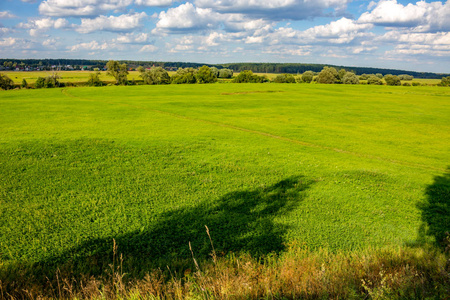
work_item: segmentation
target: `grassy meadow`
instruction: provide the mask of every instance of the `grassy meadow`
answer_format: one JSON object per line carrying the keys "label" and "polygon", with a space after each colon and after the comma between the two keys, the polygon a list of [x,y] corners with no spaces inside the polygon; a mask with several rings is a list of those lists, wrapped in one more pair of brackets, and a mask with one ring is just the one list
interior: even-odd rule
{"label": "grassy meadow", "polygon": [[249,255],[256,259],[276,254],[281,255],[293,247],[307,252],[351,253],[371,249],[398,249],[442,242],[450,228],[450,89],[439,87],[412,87],[281,84],[229,84],[107,87],[1,91],[0,96],[0,282],[9,282],[53,280],[58,273],[100,276],[112,268],[110,264],[122,253],[121,269],[132,279],[141,279],[152,269],[170,267],[171,273],[194,269],[192,255],[200,262],[209,260],[213,246],[217,256]]}

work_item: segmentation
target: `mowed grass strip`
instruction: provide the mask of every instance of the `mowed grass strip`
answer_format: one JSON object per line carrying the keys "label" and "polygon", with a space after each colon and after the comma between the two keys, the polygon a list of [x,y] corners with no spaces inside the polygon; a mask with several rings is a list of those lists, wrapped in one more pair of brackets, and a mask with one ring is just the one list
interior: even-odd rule
{"label": "mowed grass strip", "polygon": [[[325,248],[345,251],[369,247],[395,247],[439,237],[449,224],[426,216],[436,207],[429,206],[431,187],[438,175],[446,174],[449,158],[449,90],[441,88],[370,87],[366,86],[351,87],[316,85],[234,84],[155,86],[87,88],[2,92],[0,100],[0,257],[4,270],[36,264],[49,274],[65,264],[81,272],[98,274],[103,272],[111,261],[113,238],[117,243],[128,270],[137,276],[152,266],[169,264],[179,259],[190,257],[189,241],[198,258],[206,258],[212,249],[203,225],[209,226],[217,253],[246,251],[256,256],[283,251],[288,243],[297,242],[310,249]],[[277,90],[282,93],[264,93]]]}

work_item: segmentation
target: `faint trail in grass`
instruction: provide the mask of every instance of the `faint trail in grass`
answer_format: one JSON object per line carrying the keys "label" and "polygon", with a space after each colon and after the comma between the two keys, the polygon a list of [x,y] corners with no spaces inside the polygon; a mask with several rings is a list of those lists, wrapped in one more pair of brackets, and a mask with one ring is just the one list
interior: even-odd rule
{"label": "faint trail in grass", "polygon": [[383,157],[349,151],[342,149],[320,145],[293,139],[261,131],[244,128],[229,124],[197,118],[190,117],[167,111],[140,106],[127,103],[110,101],[106,101],[99,99],[86,98],[73,95],[68,93],[66,89],[62,89],[61,92],[65,95],[74,98],[95,102],[102,102],[102,103],[118,105],[155,112],[178,118],[217,126],[259,135],[307,147],[314,148],[352,155],[358,157],[388,162],[394,164],[423,169],[433,170],[443,172],[447,171],[445,169],[403,161],[391,159]]}

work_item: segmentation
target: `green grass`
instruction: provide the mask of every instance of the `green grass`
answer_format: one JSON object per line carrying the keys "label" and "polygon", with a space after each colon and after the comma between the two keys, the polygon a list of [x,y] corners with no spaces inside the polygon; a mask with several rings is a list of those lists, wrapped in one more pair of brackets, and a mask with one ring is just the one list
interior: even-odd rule
{"label": "green grass", "polygon": [[132,276],[140,277],[150,266],[165,266],[190,257],[189,241],[198,259],[207,258],[211,249],[204,225],[209,227],[216,251],[220,254],[243,251],[258,257],[273,252],[283,252],[287,244],[297,242],[311,250],[326,248],[332,251],[348,251],[368,248],[392,248],[441,239],[449,229],[448,180],[450,125],[450,89],[436,87],[410,87],[277,84],[214,84],[210,85],[186,85],[20,90],[0,92],[0,271],[5,279],[20,268],[51,277],[57,268],[101,275],[111,261],[113,238],[125,258],[125,267]]}

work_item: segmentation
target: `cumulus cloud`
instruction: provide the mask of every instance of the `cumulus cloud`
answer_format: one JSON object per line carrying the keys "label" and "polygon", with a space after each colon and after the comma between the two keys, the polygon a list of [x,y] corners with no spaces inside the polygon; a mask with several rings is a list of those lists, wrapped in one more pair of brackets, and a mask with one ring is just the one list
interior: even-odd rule
{"label": "cumulus cloud", "polygon": [[41,18],[39,19],[32,19],[27,22],[29,23],[21,23],[17,26],[20,28],[29,29],[29,34],[32,36],[36,36],[43,33],[44,32],[51,29],[61,29],[69,27],[69,23],[66,19],[60,18],[56,19],[48,18]]}
{"label": "cumulus cloud", "polygon": [[17,17],[13,14],[12,14],[8,11],[0,11],[0,18],[2,19],[15,18]]}
{"label": "cumulus cloud", "polygon": [[145,33],[136,34],[132,33],[128,33],[126,34],[120,35],[114,40],[112,41],[114,42],[122,44],[143,44],[148,42],[149,38],[149,34]]}
{"label": "cumulus cloud", "polygon": [[134,2],[138,5],[147,6],[160,7],[164,7],[169,6],[174,2],[171,0],[137,0]]}
{"label": "cumulus cloud", "polygon": [[87,43],[82,43],[69,47],[69,51],[74,52],[81,50],[90,50],[88,51],[97,50],[105,50],[109,49],[111,45],[104,43],[101,44],[96,41],[92,41]]}
{"label": "cumulus cloud", "polygon": [[154,30],[155,33],[164,32],[175,32],[192,31],[201,30],[209,28],[215,28],[220,23],[221,15],[208,8],[205,9],[193,7],[195,6],[188,2],[175,8],[171,8],[166,12],[162,11],[159,15],[159,19]]}
{"label": "cumulus cloud", "polygon": [[159,49],[156,46],[152,45],[146,45],[142,47],[139,51],[140,52],[155,52]]}
{"label": "cumulus cloud", "polygon": [[362,14],[359,19],[359,23],[371,23],[377,25],[392,27],[408,27],[415,31],[426,32],[446,31],[450,30],[450,2],[448,1],[444,4],[441,2],[434,2],[428,3],[424,1],[417,2],[415,5],[411,3],[405,6],[397,2],[397,0],[381,0],[371,12],[367,12]]}
{"label": "cumulus cloud", "polygon": [[141,21],[148,16],[144,12],[140,12],[142,13],[126,14],[118,16],[109,16],[109,17],[102,15],[96,18],[92,19],[82,19],[81,24],[76,30],[81,33],[89,33],[97,31],[125,32],[131,31],[142,26]]}
{"label": "cumulus cloud", "polygon": [[324,11],[331,8],[341,12],[351,0],[317,0],[313,1],[309,0],[274,0],[270,1],[264,0],[196,0],[195,5],[201,8],[210,8],[221,13],[239,13],[258,18],[277,20],[284,20],[288,19],[297,20],[308,19],[324,15]]}
{"label": "cumulus cloud", "polygon": [[49,16],[60,17],[67,16],[65,17],[74,16],[72,17],[81,16],[94,16],[105,13],[109,11],[114,11],[116,12],[124,10],[125,8],[133,3],[133,0],[44,0],[39,6],[39,12],[43,15]]}

